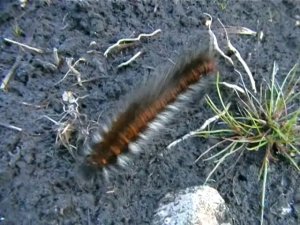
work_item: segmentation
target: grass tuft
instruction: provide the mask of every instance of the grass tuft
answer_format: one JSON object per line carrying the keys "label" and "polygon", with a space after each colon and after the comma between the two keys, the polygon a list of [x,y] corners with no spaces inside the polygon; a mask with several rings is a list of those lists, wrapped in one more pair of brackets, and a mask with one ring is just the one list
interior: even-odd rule
{"label": "grass tuft", "polygon": [[[276,78],[278,71],[278,65],[274,62],[271,78],[267,81],[262,82],[259,93],[255,94],[247,88],[243,81],[241,86],[220,82],[220,75],[217,76],[216,88],[218,96],[218,105],[207,95],[206,100],[213,113],[219,118],[219,122],[214,124],[210,129],[204,130],[200,130],[193,132],[193,136],[198,136],[206,138],[216,138],[221,141],[207,150],[198,157],[197,161],[221,145],[225,145],[225,147],[204,160],[215,160],[216,164],[207,177],[205,182],[207,182],[219,166],[228,157],[238,152],[242,153],[245,149],[249,152],[258,151],[264,151],[264,156],[262,160],[262,164],[258,178],[262,180],[261,217],[261,224],[263,224],[264,214],[264,207],[267,177],[270,163],[278,161],[280,156],[288,161],[300,173],[300,167],[295,160],[295,156],[299,156],[300,136],[300,118],[299,120],[300,111],[299,107],[300,99],[299,85],[300,81],[299,72],[297,75],[298,64],[294,65],[280,85]],[[234,91],[234,101],[230,102],[226,104],[221,89],[221,85]]]}

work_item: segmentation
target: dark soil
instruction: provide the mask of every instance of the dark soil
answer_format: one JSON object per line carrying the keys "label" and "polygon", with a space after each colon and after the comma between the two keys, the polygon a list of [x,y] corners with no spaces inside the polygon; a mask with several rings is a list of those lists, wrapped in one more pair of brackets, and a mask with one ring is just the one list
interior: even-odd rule
{"label": "dark soil", "polygon": [[[182,52],[191,47],[189,40],[198,40],[198,46],[207,43],[202,34],[207,30],[202,24],[204,11],[214,16],[213,29],[220,41],[221,48],[225,40],[224,34],[216,18],[220,18],[225,25],[247,27],[265,34],[262,42],[255,37],[230,34],[231,41],[238,49],[254,73],[255,79],[260,81],[270,75],[274,59],[279,63],[281,79],[299,58],[300,42],[300,27],[295,25],[300,16],[300,8],[298,0],[250,1],[123,1],[79,1],[72,0],[30,1],[24,9],[20,8],[18,1],[0,0],[0,32],[2,36],[0,44],[0,60],[1,80],[8,73],[19,56],[21,56],[14,79],[10,81],[8,92],[0,92],[0,122],[23,128],[22,132],[0,126],[0,224],[102,224],[106,225],[119,224],[149,224],[160,199],[168,192],[196,185],[201,185],[213,166],[213,162],[192,162],[212,143],[199,139],[192,139],[181,143],[169,151],[165,150],[168,144],[188,132],[197,128],[212,115],[200,94],[193,99],[160,134],[145,144],[143,153],[134,157],[129,167],[118,174],[111,176],[108,182],[99,178],[92,182],[83,181],[78,175],[78,163],[64,147],[55,146],[56,133],[54,124],[41,116],[46,115],[58,121],[63,110],[61,97],[64,91],[71,91],[80,96],[88,95],[79,105],[82,114],[86,114],[88,119],[102,122],[118,109],[119,102],[129,93],[162,69],[166,71],[172,67],[171,60],[176,62]],[[261,154],[244,154],[233,169],[229,169],[236,160],[236,156],[229,159],[215,173],[210,184],[218,190],[228,205],[233,224],[259,224],[261,183],[257,181]],[[273,225],[286,224],[293,225],[300,224],[300,181],[298,173],[284,161],[271,166],[267,187],[265,223]],[[86,58],[86,63],[79,63],[76,69],[81,72],[83,80],[94,79],[79,86],[74,75],[70,75],[60,83],[56,84],[68,70],[66,63],[55,69],[48,63],[54,63],[53,48],[57,48],[61,57]],[[121,38],[134,37],[141,33],[150,33],[157,29],[163,30],[159,35],[147,39],[106,59],[103,54],[107,48]],[[45,50],[42,55],[6,42],[2,38],[8,38]],[[126,68],[117,69],[118,64],[128,59],[139,50],[143,50],[143,55]],[[237,80],[220,59],[221,74],[224,80]],[[204,90],[213,94],[213,87]],[[93,40],[96,44],[90,46]]]}

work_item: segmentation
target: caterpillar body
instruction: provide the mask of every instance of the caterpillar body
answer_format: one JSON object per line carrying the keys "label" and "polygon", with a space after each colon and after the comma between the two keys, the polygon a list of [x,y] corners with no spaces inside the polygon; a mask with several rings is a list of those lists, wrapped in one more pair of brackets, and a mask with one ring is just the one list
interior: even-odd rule
{"label": "caterpillar body", "polygon": [[199,53],[178,64],[164,76],[157,77],[156,79],[148,82],[131,96],[125,109],[118,114],[111,122],[110,126],[105,128],[101,133],[97,132],[93,134],[92,142],[87,148],[84,168],[93,171],[102,170],[107,171],[107,169],[116,164],[125,165],[128,161],[127,153],[131,152],[135,153],[140,151],[139,145],[140,141],[147,138],[149,131],[154,130],[159,130],[170,118],[173,112],[180,109],[180,105],[175,102],[187,100],[190,92],[199,84],[201,79],[211,73],[215,70],[215,63],[212,57],[207,54]]}

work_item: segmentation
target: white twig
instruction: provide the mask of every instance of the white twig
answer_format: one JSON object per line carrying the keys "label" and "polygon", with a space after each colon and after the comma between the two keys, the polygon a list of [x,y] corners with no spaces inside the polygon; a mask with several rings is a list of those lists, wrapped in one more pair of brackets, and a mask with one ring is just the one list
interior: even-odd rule
{"label": "white twig", "polygon": [[227,112],[231,104],[229,103],[228,103],[225,108],[221,113],[210,118],[205,121],[204,124],[197,130],[193,132],[198,132],[203,130],[209,125],[213,122],[217,120]]}
{"label": "white twig", "polygon": [[174,141],[167,146],[167,149],[170,149],[175,146],[179,143],[183,141],[192,136],[194,135],[192,133],[194,132],[191,132]]}
{"label": "white twig", "polygon": [[232,51],[237,58],[238,60],[242,65],[244,69],[249,77],[253,91],[255,92],[253,93],[257,93],[257,91],[255,81],[253,77],[252,73],[249,68],[247,64],[241,56],[239,52],[231,43],[228,37],[228,35],[224,25],[223,24],[220,20],[219,18],[218,20],[219,22],[223,28],[224,29],[227,41],[228,48]]}
{"label": "white twig", "polygon": [[18,55],[18,56],[15,62],[12,67],[9,71],[4,78],[1,83],[0,89],[1,89],[5,91],[9,90],[8,89],[8,85],[10,81],[11,80],[12,80],[19,65],[23,56],[22,55]]}
{"label": "white twig", "polygon": [[253,93],[257,93],[257,91],[255,81],[253,77],[252,73],[249,68],[247,64],[241,56],[239,52],[237,50],[230,42],[230,40],[228,44],[228,45],[230,49],[231,50],[232,50],[237,58],[240,62],[244,68],[246,72],[249,77],[253,91],[255,92]]}
{"label": "white twig", "polygon": [[131,58],[129,60],[118,65],[117,68],[120,68],[128,65],[132,62],[142,54],[142,51],[140,51],[137,53]]}
{"label": "white twig", "polygon": [[234,64],[231,58],[226,55],[220,48],[218,44],[217,39],[215,35],[211,29],[212,17],[210,14],[206,13],[203,14],[207,15],[210,19],[210,22],[206,24],[208,24],[208,29],[210,37],[210,44],[211,44],[213,49],[214,49],[223,57],[228,61],[229,61],[231,65],[235,65]]}
{"label": "white twig", "polygon": [[245,94],[245,91],[240,86],[233,84],[232,84],[225,82],[220,82],[220,84],[222,84],[227,87],[235,90],[236,91],[240,92],[244,94]]}
{"label": "white twig", "polygon": [[85,62],[85,58],[80,58],[72,65],[73,58],[66,58],[67,66],[68,64],[69,69],[62,79],[57,82],[56,85],[63,81],[69,74],[71,72],[73,72],[77,78],[77,81],[80,86],[82,86],[81,75],[79,71],[75,69],[75,67],[78,63],[82,61]]}
{"label": "white twig", "polygon": [[36,52],[39,53],[43,53],[43,50],[33,47],[30,46],[16,41],[6,38],[4,38],[4,40],[10,43],[15,44],[21,47],[23,47]]}
{"label": "white twig", "polygon": [[58,55],[58,52],[57,48],[53,48],[53,55],[55,63],[56,67],[57,66],[60,64],[60,59]]}
{"label": "white twig", "polygon": [[13,125],[8,124],[0,122],[0,126],[1,126],[11,129],[21,132],[23,131],[23,129],[15,126]]}
{"label": "white twig", "polygon": [[72,66],[72,60],[67,60],[67,64],[69,68],[69,70],[73,72],[76,75],[77,79],[78,82],[80,86],[82,86],[81,79],[81,75],[79,71],[75,69],[75,67],[77,64],[78,63],[81,61],[85,61],[85,59],[83,58],[79,58]]}
{"label": "white twig", "polygon": [[257,34],[257,32],[245,27],[237,26],[226,26],[226,29],[228,33],[236,34],[247,35],[256,36]]}
{"label": "white twig", "polygon": [[117,43],[116,43],[111,46],[104,52],[104,56],[107,57],[108,53],[113,49],[121,45],[123,44],[121,43],[128,42],[133,42],[138,41],[143,37],[151,37],[161,32],[161,29],[158,29],[153,32],[149,34],[143,34],[145,33],[140,34],[137,38],[127,38],[118,40]]}
{"label": "white twig", "polygon": [[187,138],[195,136],[198,133],[203,130],[207,127],[212,123],[217,120],[227,112],[231,104],[229,102],[226,107],[221,113],[210,118],[206,120],[200,128],[194,131],[192,131],[180,138],[174,141],[167,146],[167,149],[170,149],[179,143],[187,139]]}
{"label": "white twig", "polygon": [[43,117],[54,123],[55,125],[59,125],[61,123],[58,122],[46,115],[41,116]]}

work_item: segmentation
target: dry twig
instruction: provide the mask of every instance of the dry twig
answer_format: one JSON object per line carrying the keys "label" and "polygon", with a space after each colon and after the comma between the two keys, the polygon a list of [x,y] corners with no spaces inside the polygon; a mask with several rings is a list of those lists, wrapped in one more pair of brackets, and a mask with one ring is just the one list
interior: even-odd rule
{"label": "dry twig", "polygon": [[153,32],[149,34],[143,34],[145,33],[140,34],[137,38],[127,38],[118,40],[117,43],[116,43],[111,46],[104,52],[104,56],[107,57],[109,52],[113,50],[115,48],[117,48],[125,44],[127,44],[131,42],[141,41],[140,40],[141,38],[146,37],[151,37],[161,32],[161,29],[158,29]]}
{"label": "dry twig", "polygon": [[39,53],[43,53],[44,51],[38,48],[32,47],[28,45],[12,40],[7,38],[4,38],[5,41],[10,43],[18,45],[20,47],[22,47],[33,51]]}
{"label": "dry twig", "polygon": [[3,91],[7,91],[8,89],[8,85],[10,81],[11,80],[12,80],[19,65],[23,56],[21,53],[17,58],[15,62],[7,74],[4,78],[1,83],[0,89],[5,90]]}
{"label": "dry twig", "polygon": [[86,61],[85,58],[80,58],[73,64],[72,65],[73,59],[74,58],[66,58],[67,66],[68,64],[69,69],[62,79],[58,81],[55,85],[59,84],[60,83],[68,76],[70,72],[73,72],[77,78],[77,81],[80,86],[82,86],[82,84],[81,73],[76,69],[75,68],[76,65],[80,62],[84,62]]}
{"label": "dry twig", "polygon": [[128,65],[139,57],[142,53],[142,51],[140,51],[137,53],[127,61],[122,63],[117,66],[117,68],[120,68]]}
{"label": "dry twig", "polygon": [[15,126],[13,125],[8,124],[1,122],[0,121],[0,126],[1,126],[14,130],[21,132],[23,131],[23,129]]}

